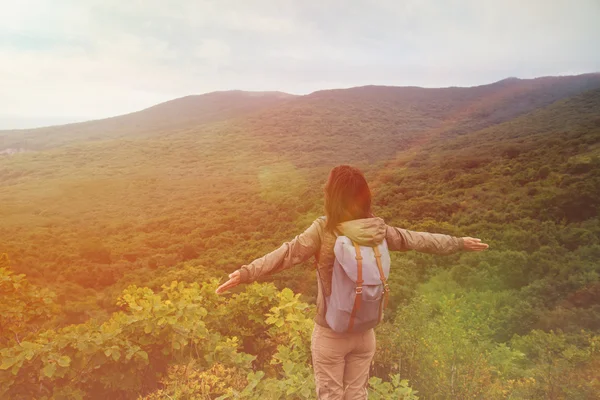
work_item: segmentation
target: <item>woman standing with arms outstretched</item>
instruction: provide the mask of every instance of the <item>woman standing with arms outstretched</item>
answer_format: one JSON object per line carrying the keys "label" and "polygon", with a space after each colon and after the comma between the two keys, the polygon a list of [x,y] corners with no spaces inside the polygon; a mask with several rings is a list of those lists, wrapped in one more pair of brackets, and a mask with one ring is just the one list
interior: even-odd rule
{"label": "woman standing with arms outstretched", "polygon": [[405,251],[410,250],[443,255],[462,251],[481,251],[489,247],[479,239],[468,237],[454,237],[448,235],[413,231],[387,226],[382,219],[374,216],[371,211],[371,193],[363,174],[353,166],[341,165],[332,169],[325,187],[325,217],[317,218],[308,229],[276,250],[229,274],[230,279],[216,290],[219,294],[242,283],[252,282],[261,276],[273,274],[308,260],[312,256],[316,257],[318,270],[317,281],[318,288],[317,311],[311,343],[312,356],[318,400],[367,400],[367,388],[370,365],[375,352],[376,343],[374,331],[338,333],[330,329],[325,318],[325,298],[331,294],[333,264],[335,259],[334,248],[336,233],[347,237],[360,246],[378,246],[385,238],[389,251]]}

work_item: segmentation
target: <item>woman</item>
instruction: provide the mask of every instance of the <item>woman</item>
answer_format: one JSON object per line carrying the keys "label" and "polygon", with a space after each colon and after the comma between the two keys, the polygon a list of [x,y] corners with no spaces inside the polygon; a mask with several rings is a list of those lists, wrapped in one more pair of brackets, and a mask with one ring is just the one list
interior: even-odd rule
{"label": "woman", "polygon": [[479,239],[467,237],[459,238],[441,234],[418,232],[387,226],[381,218],[374,217],[371,211],[371,193],[363,174],[358,169],[345,165],[332,168],[325,189],[325,217],[320,217],[304,232],[274,251],[246,265],[229,275],[230,279],[216,290],[219,294],[242,283],[251,282],[261,276],[272,274],[306,261],[312,256],[316,257],[318,270],[317,281],[318,286],[317,311],[311,344],[311,348],[318,399],[367,399],[367,385],[371,361],[374,355],[376,342],[373,329],[363,332],[337,333],[329,328],[325,319],[324,297],[330,295],[334,255],[333,250],[337,233],[348,237],[361,246],[376,246],[385,239],[390,251],[400,251],[415,250],[421,252],[439,254],[451,254],[461,250],[480,251],[489,247]]}

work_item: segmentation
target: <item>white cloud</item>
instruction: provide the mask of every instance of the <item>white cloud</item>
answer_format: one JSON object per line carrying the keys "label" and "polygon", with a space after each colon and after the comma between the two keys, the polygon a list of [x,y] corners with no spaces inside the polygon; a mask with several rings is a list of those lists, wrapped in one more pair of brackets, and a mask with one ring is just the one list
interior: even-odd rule
{"label": "white cloud", "polygon": [[203,39],[197,48],[195,54],[197,58],[213,66],[217,66],[227,65],[230,60],[231,51],[229,46],[225,42],[214,39]]}

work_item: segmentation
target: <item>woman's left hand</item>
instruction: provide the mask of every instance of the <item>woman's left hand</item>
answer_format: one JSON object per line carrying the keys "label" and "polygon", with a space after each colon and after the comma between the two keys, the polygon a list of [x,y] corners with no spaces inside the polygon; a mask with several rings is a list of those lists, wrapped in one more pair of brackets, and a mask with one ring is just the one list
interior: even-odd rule
{"label": "woman's left hand", "polygon": [[467,251],[481,251],[486,249],[490,246],[489,245],[482,242],[481,243],[481,239],[469,237],[463,237],[464,250]]}
{"label": "woman's left hand", "polygon": [[216,289],[216,294],[220,294],[239,285],[240,281],[240,272],[238,271],[234,271],[233,273],[229,274],[229,280],[221,285]]}

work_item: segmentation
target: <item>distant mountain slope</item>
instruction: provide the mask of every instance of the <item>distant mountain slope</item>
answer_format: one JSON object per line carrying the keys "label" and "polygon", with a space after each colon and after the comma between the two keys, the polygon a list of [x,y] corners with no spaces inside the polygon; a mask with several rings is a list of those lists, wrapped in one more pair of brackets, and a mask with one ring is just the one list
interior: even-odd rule
{"label": "distant mountain slope", "polygon": [[[195,130],[201,125],[219,122],[233,122],[251,134],[267,140],[265,149],[276,151],[302,150],[323,152],[323,160],[330,159],[336,144],[342,138],[356,145],[356,155],[351,159],[372,160],[392,155],[397,151],[432,140],[437,137],[461,134],[503,122],[572,95],[600,87],[600,74],[585,74],[576,76],[550,77],[523,80],[511,78],[491,84],[466,88],[455,87],[434,89],[414,87],[396,87],[370,86],[347,89],[321,91],[305,96],[295,96],[279,92],[219,92],[180,98],[129,114],[101,120],[30,130],[0,132],[0,151],[11,149],[36,150],[60,146],[78,141],[93,141],[129,136],[133,134],[160,134],[183,130]],[[280,141],[281,135],[302,137],[302,147],[294,140]],[[367,152],[360,150],[366,140],[373,144]]]}
{"label": "distant mountain slope", "polygon": [[506,79],[489,85],[488,89],[494,90],[491,94],[486,96],[482,101],[471,104],[460,112],[455,119],[457,123],[447,129],[447,134],[462,134],[506,121],[534,110],[551,104],[561,99],[567,98],[591,90],[600,88],[600,73],[573,76],[555,77],[545,77],[527,80],[512,78]]}
{"label": "distant mountain slope", "polygon": [[[407,206],[394,213],[394,218],[410,220],[427,217],[442,220],[448,211],[436,198],[444,198],[444,202],[455,196],[468,198],[469,206],[484,212],[471,222],[477,224],[486,219],[507,218],[501,222],[509,223],[515,210],[531,218],[552,219],[558,223],[575,222],[598,216],[600,200],[600,89],[595,89],[561,101],[506,122],[447,140],[428,143],[417,150],[402,153],[382,167],[376,185],[385,184],[397,187],[403,194],[394,200]],[[453,222],[458,221],[463,213],[473,217],[472,211],[459,208],[452,212]],[[382,205],[393,202],[392,198],[385,196]],[[413,214],[416,209],[421,210],[420,214]]]}
{"label": "distant mountain slope", "polygon": [[317,92],[248,116],[240,123],[249,134],[261,139],[264,150],[286,154],[295,158],[300,165],[306,165],[309,160],[314,164],[333,162],[372,162],[390,157],[398,151],[473,131],[506,121],[575,94],[600,87],[600,73],[576,76],[539,78],[530,80],[510,79],[479,87],[429,89],[413,87],[392,87],[370,86],[348,89]]}
{"label": "distant mountain slope", "polygon": [[0,131],[0,151],[9,148],[21,148],[37,150],[54,147],[81,141],[102,140],[126,136],[132,134],[170,132],[181,129],[190,129],[202,124],[215,122],[237,117],[269,107],[295,97],[294,95],[278,92],[259,92],[228,91],[188,96],[176,99],[136,112],[106,119],[28,130]]}

